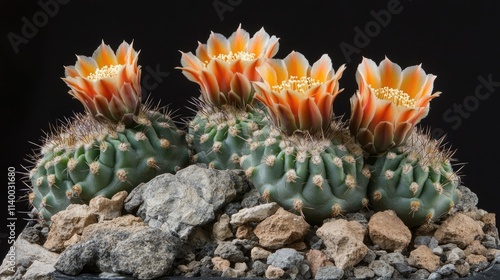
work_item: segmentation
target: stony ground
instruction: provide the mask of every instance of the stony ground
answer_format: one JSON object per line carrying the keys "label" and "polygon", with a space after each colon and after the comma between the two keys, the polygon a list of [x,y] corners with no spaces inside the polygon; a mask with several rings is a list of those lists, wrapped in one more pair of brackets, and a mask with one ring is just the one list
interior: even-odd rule
{"label": "stony ground", "polygon": [[7,279],[51,279],[56,270],[71,276],[86,272],[110,276],[118,273],[144,279],[151,279],[165,275],[191,277],[238,277],[280,279],[439,279],[467,277],[480,273],[495,263],[500,263],[500,249],[495,214],[477,208],[477,196],[467,188],[462,186],[463,199],[451,213],[437,222],[411,229],[407,228],[392,211],[374,212],[367,209],[325,221],[320,225],[310,225],[299,215],[294,214],[272,202],[262,201],[259,195],[241,175],[233,171],[219,171],[193,165],[173,175],[162,175],[128,193],[122,192],[109,199],[99,197],[91,201],[90,205],[74,205],[54,216],[50,229],[39,224],[31,224],[23,232],[16,243],[17,251],[14,269],[6,258],[0,269],[0,276]]}

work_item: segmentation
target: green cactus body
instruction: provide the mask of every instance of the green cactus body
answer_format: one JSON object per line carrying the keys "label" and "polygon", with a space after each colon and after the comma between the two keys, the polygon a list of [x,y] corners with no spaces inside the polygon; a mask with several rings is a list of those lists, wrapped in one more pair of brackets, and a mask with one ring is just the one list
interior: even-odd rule
{"label": "green cactus body", "polygon": [[441,150],[440,141],[431,140],[429,135],[414,131],[405,145],[390,150],[376,159],[373,167],[372,178],[369,185],[369,192],[370,204],[375,211],[394,210],[407,226],[412,227],[421,225],[426,222],[435,221],[448,212],[458,201],[461,195],[458,189],[459,179],[450,162],[450,152]]}
{"label": "green cactus body", "polygon": [[221,169],[236,169],[240,168],[240,157],[244,154],[248,153],[248,146],[246,143],[254,131],[259,129],[268,121],[262,110],[256,108],[248,110],[241,109],[226,105],[220,108],[201,108],[193,119],[189,125],[189,136],[192,142],[194,152],[193,161],[199,163],[206,163],[210,168]]}
{"label": "green cactus body", "polygon": [[96,121],[88,115],[79,115],[72,121],[52,135],[46,142],[42,149],[35,166],[30,172],[29,178],[32,186],[32,192],[29,196],[31,202],[41,219],[49,222],[52,215],[64,209],[71,203],[86,204],[93,198],[100,195],[110,198],[118,192],[124,190],[129,192],[139,184],[145,182],[162,173],[174,173],[179,169],[188,165],[190,153],[184,132],[178,129],[170,117],[156,111],[146,111],[136,117],[134,122],[126,127],[122,125],[107,126]]}
{"label": "green cactus body", "polygon": [[302,214],[309,223],[319,224],[325,219],[337,216],[347,212],[354,212],[369,204],[366,197],[367,185],[371,175],[369,169],[364,167],[364,158],[361,150],[347,134],[345,130],[334,133],[332,138],[316,139],[303,135],[282,136],[279,131],[267,126],[263,129],[256,132],[250,146],[251,153],[243,157],[241,165],[256,188],[265,198],[276,202],[286,209]]}

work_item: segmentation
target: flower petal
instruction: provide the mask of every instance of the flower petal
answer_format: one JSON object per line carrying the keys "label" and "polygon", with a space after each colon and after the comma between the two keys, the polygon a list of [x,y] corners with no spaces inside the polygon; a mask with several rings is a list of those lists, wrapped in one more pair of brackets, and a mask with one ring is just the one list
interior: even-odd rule
{"label": "flower petal", "polygon": [[205,68],[204,64],[200,59],[190,52],[188,53],[181,52],[181,63],[182,67],[189,68],[199,71]]}
{"label": "flower petal", "polygon": [[333,74],[332,62],[330,58],[327,54],[323,54],[320,59],[313,64],[311,70],[310,77],[315,80],[317,80],[321,82],[325,82],[326,80],[330,79]]}
{"label": "flower petal", "polygon": [[400,90],[408,94],[411,98],[415,98],[420,92],[426,81],[426,75],[420,64],[416,66],[412,66],[407,68],[403,70],[402,75],[402,79],[400,87]]}
{"label": "flower petal", "polygon": [[232,76],[231,83],[230,82],[231,87],[231,91],[237,94],[241,98],[243,103],[245,104],[251,101],[252,97],[252,87],[250,82],[247,77],[239,73],[237,73]]}
{"label": "flower petal", "polygon": [[233,74],[233,73],[229,68],[227,63],[225,63],[218,59],[212,59],[207,66],[207,70],[211,72],[214,75],[220,91],[224,93],[228,92],[230,89],[230,84]]}
{"label": "flower petal", "polygon": [[92,56],[95,60],[99,68],[100,68],[107,65],[114,65],[118,64],[118,61],[114,52],[109,45],[106,45],[103,40],[101,44],[96,50],[95,50]]}
{"label": "flower petal", "polygon": [[79,75],[85,78],[90,74],[93,73],[99,68],[96,62],[93,58],[85,56],[77,56],[77,61],[75,65],[75,68]]}
{"label": "flower petal", "polygon": [[378,123],[374,130],[374,146],[378,153],[384,152],[391,148],[395,146],[394,139],[394,125],[392,122],[384,121],[379,123]]}
{"label": "flower petal", "polygon": [[196,50],[196,55],[199,60],[203,63],[208,64],[211,58],[209,54],[208,55],[207,45],[202,43],[198,42],[198,46]]}
{"label": "flower petal", "polygon": [[227,54],[231,51],[230,50],[229,42],[226,37],[221,34],[212,32],[207,42],[207,51],[210,57],[215,57],[219,55],[220,54]]}
{"label": "flower petal", "polygon": [[322,116],[319,109],[316,104],[312,98],[306,98],[299,103],[298,117],[299,119],[299,128],[313,132],[320,132],[323,126],[323,121]]}
{"label": "flower petal", "polygon": [[387,87],[395,89],[399,88],[399,87],[401,83],[402,77],[401,73],[402,71],[401,67],[397,64],[390,61],[387,57],[380,63],[379,67],[380,75],[380,87]]}
{"label": "flower petal", "polygon": [[408,122],[399,122],[401,123],[396,123],[396,127],[394,131],[394,142],[398,145],[403,144],[409,136],[414,125]]}
{"label": "flower petal", "polygon": [[216,105],[219,104],[221,96],[217,80],[214,74],[208,71],[204,70],[201,73],[200,78],[202,82],[203,87],[202,90],[203,96],[207,102],[209,102]]}
{"label": "flower petal", "polygon": [[361,82],[361,80],[363,80],[369,85],[373,88],[380,88],[380,75],[379,70],[376,64],[373,60],[363,57],[361,64],[358,66],[356,74],[356,79],[358,83],[358,86]]}
{"label": "flower petal", "polygon": [[248,32],[241,28],[241,23],[238,28],[228,39],[231,49],[232,52],[235,53],[242,52],[246,51],[246,48],[249,42],[249,40],[250,36]]}
{"label": "flower petal", "polygon": [[259,30],[259,31],[255,33],[248,43],[247,52],[255,54],[256,58],[262,55],[266,49],[269,41],[270,35],[266,32],[265,31],[263,27]]}
{"label": "flower petal", "polygon": [[286,66],[288,72],[288,76],[295,76],[299,78],[303,77],[307,77],[309,68],[309,63],[305,56],[298,52],[293,51],[283,59],[284,62]]}

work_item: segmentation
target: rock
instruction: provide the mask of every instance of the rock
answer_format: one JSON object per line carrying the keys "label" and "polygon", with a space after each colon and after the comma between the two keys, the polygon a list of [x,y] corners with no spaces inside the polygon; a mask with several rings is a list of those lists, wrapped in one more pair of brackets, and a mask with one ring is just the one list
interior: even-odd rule
{"label": "rock", "polygon": [[226,269],[230,267],[230,261],[224,259],[218,256],[214,257],[211,260],[214,266],[214,270],[220,271],[222,272],[226,270]]}
{"label": "rock", "polygon": [[356,279],[370,279],[374,277],[375,276],[375,272],[371,269],[369,267],[363,266],[357,266],[359,267],[355,267],[353,272]]}
{"label": "rock", "polygon": [[280,279],[285,273],[286,272],[282,269],[278,267],[275,267],[271,265],[269,265],[266,270],[265,273],[265,277],[269,279]]}
{"label": "rock", "polygon": [[219,256],[224,259],[228,260],[231,262],[240,262],[245,261],[245,257],[242,251],[235,245],[231,242],[220,242],[214,253],[216,255],[214,256]]}
{"label": "rock", "polygon": [[257,239],[256,235],[254,233],[254,228],[248,225],[242,225],[238,227],[235,234],[235,237],[239,239],[247,239],[252,240]]}
{"label": "rock", "polygon": [[381,260],[390,265],[392,265],[396,263],[405,263],[405,256],[402,254],[398,252],[393,252],[395,253],[389,253],[380,257],[380,261]]}
{"label": "rock", "polygon": [[204,225],[215,219],[215,212],[234,199],[243,190],[248,186],[235,172],[228,170],[207,169],[197,165],[192,165],[178,171],[176,175],[168,174],[159,175],[148,182],[135,188],[127,198],[125,202],[125,209],[132,214],[136,209],[136,214],[142,218],[152,227],[158,228],[177,236],[185,241],[194,227]]}
{"label": "rock", "polygon": [[230,222],[233,227],[238,227],[244,224],[252,222],[260,222],[272,215],[279,209],[279,205],[274,202],[271,203],[263,204],[249,208],[244,208],[240,210],[235,214],[231,215],[231,220]]}
{"label": "rock", "polygon": [[226,214],[222,214],[218,222],[214,223],[212,232],[213,236],[216,240],[223,241],[234,236],[229,225],[230,217]]}
{"label": "rock", "polygon": [[241,203],[242,208],[250,208],[259,205],[261,202],[261,196],[258,190],[254,188],[251,188],[249,191],[244,194]]}
{"label": "rock", "polygon": [[339,269],[344,269],[351,268],[362,260],[368,252],[368,248],[363,242],[366,230],[361,224],[355,221],[349,221],[342,219],[336,220],[324,223],[317,231],[317,235],[323,240],[326,247],[325,254],[332,260]]}
{"label": "rock", "polygon": [[344,270],[339,268],[335,266],[322,266],[324,267],[320,267],[316,274],[314,279],[318,279],[339,280],[343,278],[344,274]]}
{"label": "rock", "polygon": [[478,240],[475,240],[465,248],[464,252],[466,256],[471,254],[482,255],[486,256],[488,252],[488,249],[480,243],[482,242]]}
{"label": "rock", "polygon": [[471,270],[475,271],[476,272],[481,271],[487,267],[488,266],[488,262],[486,257],[485,256],[472,254],[470,255],[468,255],[465,260],[471,266]]}
{"label": "rock", "polygon": [[124,201],[129,194],[125,191],[121,191],[112,196],[111,200],[103,196],[98,196],[90,200],[89,205],[90,211],[95,214],[98,218],[99,222],[106,220],[110,220],[115,218],[121,216],[123,207]]}
{"label": "rock", "polygon": [[256,276],[257,277],[263,276],[265,273],[268,266],[264,263],[258,260],[256,261],[254,261],[252,265],[252,269],[247,273],[247,275],[249,278],[252,274]]}
{"label": "rock", "polygon": [[457,247],[456,247],[447,252],[446,257],[447,258],[447,262],[450,263],[454,264],[458,261],[462,259],[465,259],[465,252],[461,249]]}
{"label": "rock", "polygon": [[431,249],[425,246],[420,246],[414,250],[410,252],[410,255],[408,260],[409,264],[416,267],[425,269],[430,272],[434,272],[439,268],[440,264],[440,259],[438,256],[434,255]]}
{"label": "rock", "polygon": [[54,279],[53,273],[54,275],[55,270],[54,266],[50,264],[43,263],[37,260],[35,260],[29,267],[23,276],[23,279],[28,280],[34,279],[39,280],[49,280]]}
{"label": "rock", "polygon": [[306,253],[306,259],[309,263],[312,276],[315,276],[317,272],[320,267],[328,265],[328,264],[333,265],[328,259],[328,258],[321,250],[317,250],[313,249]]}
{"label": "rock", "polygon": [[469,212],[477,209],[476,205],[477,205],[479,200],[478,199],[477,195],[468,188],[462,185],[461,185],[457,188],[461,193],[462,194],[461,198],[455,206],[454,208],[458,211]]}
{"label": "rock", "polygon": [[288,248],[284,248],[278,250],[272,254],[267,258],[267,264],[286,270],[288,270],[294,267],[298,268],[303,261],[305,257],[296,251],[296,250]]}
{"label": "rock", "polygon": [[470,266],[468,262],[463,262],[465,263],[455,265],[455,272],[461,277],[465,277],[465,276],[469,275],[470,271]]}
{"label": "rock", "polygon": [[448,276],[455,272],[456,268],[454,264],[447,264],[439,268],[436,272],[440,274],[442,276]]}
{"label": "rock", "polygon": [[236,269],[229,267],[222,272],[221,277],[224,278],[236,278],[245,276],[245,272],[236,270]]}
{"label": "rock", "polygon": [[369,264],[369,268],[378,276],[383,277],[392,277],[393,274],[395,270],[394,267],[393,267],[387,263],[381,260],[376,260]]}
{"label": "rock", "polygon": [[267,260],[268,256],[271,255],[271,252],[264,249],[260,247],[255,247],[251,249],[251,258],[253,261],[260,260]]}
{"label": "rock", "polygon": [[159,229],[149,227],[143,223],[141,219],[128,214],[108,221],[91,225],[85,228],[80,242],[68,248],[63,252],[55,265],[56,269],[66,274],[77,275],[86,267],[93,267],[102,272],[112,272],[131,275],[140,279],[149,279],[165,275],[170,271],[181,244],[180,240],[176,237]]}
{"label": "rock", "polygon": [[423,279],[427,279],[429,277],[430,273],[425,269],[419,269],[410,275],[410,279],[419,279],[419,280]]}
{"label": "rock", "polygon": [[489,225],[496,226],[496,214],[494,213],[487,213],[481,217],[481,221],[486,225]]}
{"label": "rock", "polygon": [[384,211],[378,212],[371,217],[368,223],[368,229],[370,238],[374,244],[379,245],[383,250],[400,251],[406,248],[410,243],[412,235],[409,229],[396,214],[393,210],[388,210]]}
{"label": "rock", "polygon": [[238,271],[245,272],[248,270],[248,265],[244,262],[238,262],[234,264],[234,269]]}
{"label": "rock", "polygon": [[397,272],[404,276],[406,278],[408,278],[411,273],[416,271],[416,269],[412,267],[405,263],[396,263],[393,265]]}
{"label": "rock", "polygon": [[461,213],[455,213],[454,215],[445,220],[439,228],[435,231],[434,237],[438,240],[440,244],[447,243],[453,243],[462,249],[471,244],[474,239],[478,236],[484,234],[482,229],[480,225],[475,221],[471,218]]}
{"label": "rock", "polygon": [[40,235],[40,231],[36,229],[33,227],[26,227],[22,232],[21,234],[22,238],[31,243],[36,243],[41,240]]}
{"label": "rock", "polygon": [[303,239],[309,230],[310,226],[304,219],[303,217],[299,216],[280,208],[276,213],[270,216],[256,226],[254,233],[258,237],[260,246],[270,249],[276,249]]}
{"label": "rock", "polygon": [[49,233],[46,241],[43,246],[47,249],[54,252],[61,252],[66,248],[64,244],[67,240],[71,239],[75,234],[81,235],[85,227],[86,227],[97,222],[97,218],[91,211],[89,206],[84,204],[70,204],[65,211],[63,210],[55,214],[51,218],[51,224]]}

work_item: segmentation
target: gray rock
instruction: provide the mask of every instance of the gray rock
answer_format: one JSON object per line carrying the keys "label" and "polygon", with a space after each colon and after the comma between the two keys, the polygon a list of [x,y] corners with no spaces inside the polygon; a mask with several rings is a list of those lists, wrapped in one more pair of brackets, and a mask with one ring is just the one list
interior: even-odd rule
{"label": "gray rock", "polygon": [[27,270],[23,276],[23,279],[28,280],[34,279],[39,280],[49,280],[53,279],[53,275],[55,270],[54,266],[50,264],[43,263],[39,261],[35,260]]}
{"label": "gray rock", "polygon": [[249,275],[252,274],[252,276],[262,276],[264,275],[268,265],[262,262],[263,261],[256,260],[258,261],[254,261],[252,265],[252,269],[247,273],[247,276],[251,276]]}
{"label": "gray rock", "polygon": [[148,182],[134,189],[125,201],[125,209],[131,213],[136,212],[149,226],[158,228],[177,236],[186,241],[194,227],[207,224],[215,219],[215,212],[231,201],[247,188],[247,183],[235,171],[209,169],[196,165],[192,165],[178,171],[176,175],[168,174],[159,175]]}
{"label": "gray rock", "polygon": [[341,269],[335,266],[324,266],[319,268],[316,274],[314,279],[318,279],[339,280],[343,278],[344,274],[344,270]]}
{"label": "gray rock", "polygon": [[427,279],[431,280],[435,280],[442,279],[442,275],[436,272],[432,272],[428,277]]}
{"label": "gray rock", "polygon": [[214,253],[215,256],[219,256],[224,259],[228,260],[231,262],[241,262],[245,261],[245,257],[242,251],[235,245],[230,242],[220,242]]}
{"label": "gray rock", "polygon": [[415,268],[410,266],[405,263],[395,263],[393,266],[399,273],[405,277],[408,277],[411,273],[416,271],[416,269]]}
{"label": "gray rock", "polygon": [[376,275],[382,277],[391,277],[395,270],[394,267],[393,267],[387,263],[381,260],[376,260],[369,264],[369,268],[373,270]]}
{"label": "gray rock", "polygon": [[439,268],[436,272],[443,276],[448,276],[455,272],[456,268],[454,264],[447,264]]}
{"label": "gray rock", "polygon": [[425,269],[419,269],[410,275],[410,279],[427,279],[429,277],[430,273]]}
{"label": "gray rock", "polygon": [[489,249],[497,249],[499,244],[497,243],[497,239],[494,237],[486,234],[482,236],[482,239],[481,244],[485,247]]}
{"label": "gray rock", "polygon": [[376,259],[377,256],[375,252],[374,251],[369,249],[367,253],[363,259],[362,261],[368,264],[372,262]]}
{"label": "gray rock", "polygon": [[462,185],[461,184],[458,188],[462,194],[460,201],[456,204],[455,209],[458,210],[462,210],[465,212],[472,211],[477,209],[478,199],[477,195],[468,188]]}
{"label": "gray rock", "polygon": [[288,248],[278,249],[277,251],[267,257],[267,264],[284,269],[285,270],[290,269],[294,267],[299,268],[301,264],[304,260],[304,256],[302,255],[294,249]]}
{"label": "gray rock", "polygon": [[444,251],[442,247],[439,246],[434,248],[433,247],[432,252],[436,255],[441,256],[443,254],[443,250]]}
{"label": "gray rock", "polygon": [[34,228],[35,227],[26,227],[23,231],[21,235],[25,240],[31,243],[36,243],[40,241],[40,232],[39,230]]}
{"label": "gray rock", "polygon": [[242,209],[243,208],[250,208],[259,205],[261,202],[261,196],[257,189],[253,188],[246,193],[245,193],[241,202]]}
{"label": "gray rock", "polygon": [[374,271],[368,267],[364,266],[359,266],[354,268],[354,277],[357,279],[370,279],[374,277],[375,275]]}
{"label": "gray rock", "polygon": [[92,267],[101,272],[114,272],[131,275],[140,279],[149,279],[161,276],[167,274],[171,269],[174,259],[176,256],[181,243],[178,238],[168,233],[156,228],[151,228],[146,226],[126,227],[117,227],[109,226],[101,228],[95,228],[86,235],[85,231],[82,237],[82,241],[68,248],[63,252],[55,265],[56,269],[66,274],[73,275],[77,275],[86,267]]}
{"label": "gray rock", "polygon": [[405,263],[406,258],[405,257],[405,256],[398,252],[393,252],[395,253],[389,253],[380,257],[380,261],[381,260],[391,265],[397,263]]}
{"label": "gray rock", "polygon": [[431,241],[432,236],[416,236],[414,240],[414,247],[416,248],[421,245],[424,245],[429,247],[429,244]]}

